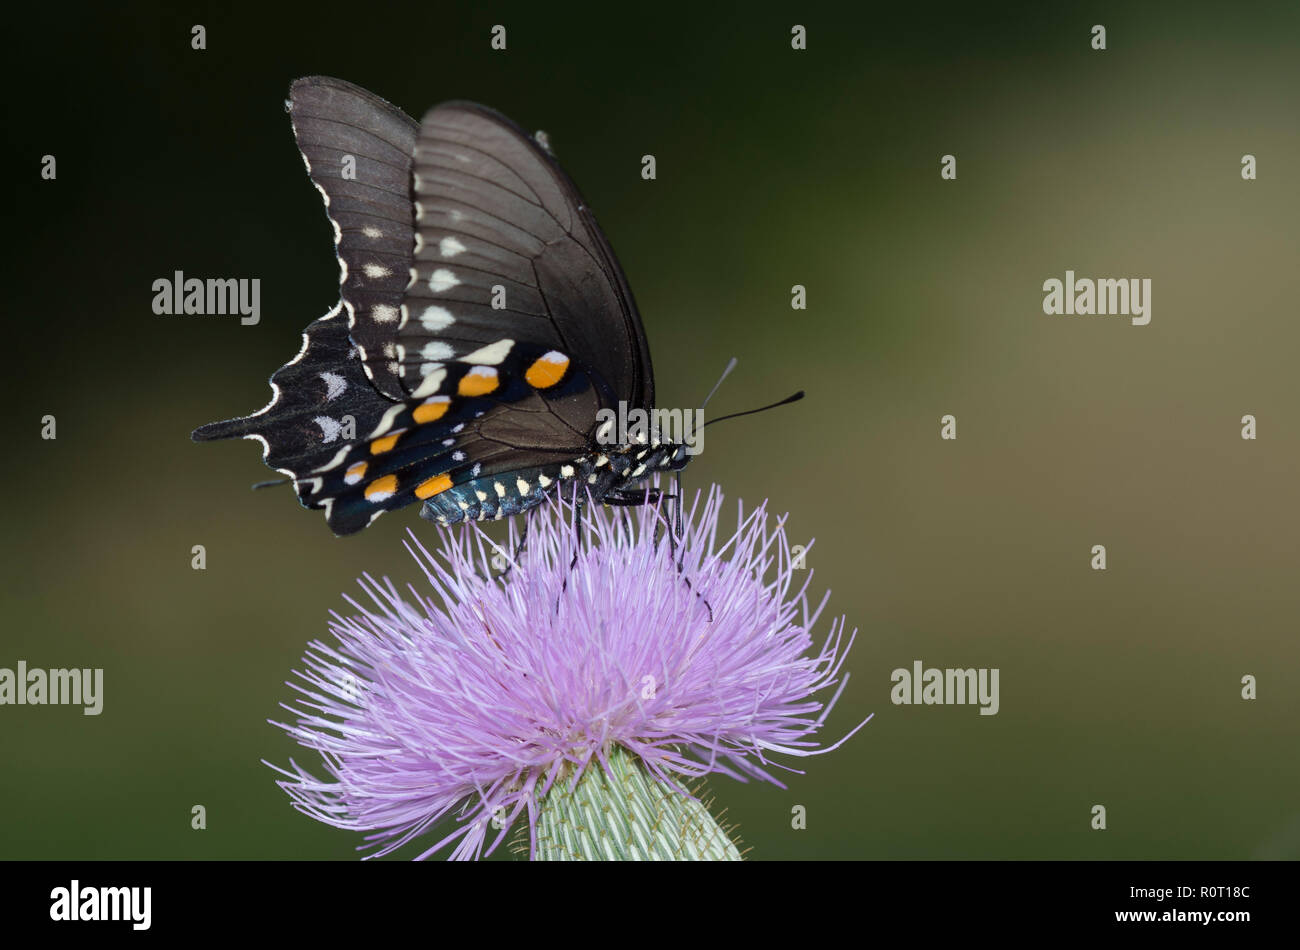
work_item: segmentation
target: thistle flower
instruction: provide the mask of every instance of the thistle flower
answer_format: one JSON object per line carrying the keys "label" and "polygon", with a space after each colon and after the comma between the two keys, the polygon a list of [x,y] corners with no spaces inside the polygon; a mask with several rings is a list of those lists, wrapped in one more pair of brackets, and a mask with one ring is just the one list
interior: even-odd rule
{"label": "thistle flower", "polygon": [[[668,505],[615,510],[557,499],[530,513],[526,543],[516,562],[517,538],[497,544],[473,524],[442,532],[437,557],[412,534],[406,545],[426,575],[433,597],[366,576],[360,584],[374,603],[329,624],[338,644],[310,643],[300,678],[296,725],[277,723],[301,744],[322,754],[328,779],[317,778],[294,763],[279,782],[301,811],[332,826],[369,832],[370,857],[387,854],[443,822],[445,832],[418,860],[454,843],[452,858],[475,858],[496,849],[516,820],[527,819],[531,857],[736,857],[735,852],[684,785],[711,774],[774,782],[769,753],[802,757],[834,749],[864,724],[827,748],[814,739],[848,679],[838,673],[852,641],[841,616],[816,651],[810,634],[827,600],[810,610],[806,580],[797,585],[784,525],[762,506],[746,514],[740,505],[736,532],[719,541],[723,497],[716,486],[685,515],[683,537],[673,538]],[[825,706],[812,695],[838,683],[839,689]],[[647,811],[649,830],[637,822],[637,808]],[[595,810],[585,817],[572,811],[581,804]],[[493,578],[493,561],[507,573]]]}

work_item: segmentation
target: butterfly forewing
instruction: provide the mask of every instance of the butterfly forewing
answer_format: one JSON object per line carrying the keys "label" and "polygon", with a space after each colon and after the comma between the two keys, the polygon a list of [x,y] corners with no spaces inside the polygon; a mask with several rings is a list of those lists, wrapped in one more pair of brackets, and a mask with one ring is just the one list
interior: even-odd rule
{"label": "butterfly forewing", "polygon": [[349,332],[378,391],[391,398],[405,397],[392,353],[403,293],[409,279],[414,243],[413,210],[410,199],[410,169],[417,129],[415,121],[389,103],[352,84],[325,77],[309,77],[293,82],[287,104],[297,144],[307,164],[309,175],[322,194],[334,231],[341,271],[341,297],[348,316]]}
{"label": "butterfly forewing", "polygon": [[[604,238],[573,183],[537,142],[504,116],[474,103],[450,102],[430,110],[423,119],[416,144],[413,181],[418,239],[413,279],[405,297],[405,320],[399,331],[408,391],[419,391],[425,365],[450,352],[460,359],[505,340],[534,344],[560,353],[586,370],[604,390],[601,399],[648,407],[654,400],[648,348],[633,299]],[[510,351],[503,344],[497,352],[486,351],[487,359]],[[591,415],[581,420],[584,432],[593,428]]]}

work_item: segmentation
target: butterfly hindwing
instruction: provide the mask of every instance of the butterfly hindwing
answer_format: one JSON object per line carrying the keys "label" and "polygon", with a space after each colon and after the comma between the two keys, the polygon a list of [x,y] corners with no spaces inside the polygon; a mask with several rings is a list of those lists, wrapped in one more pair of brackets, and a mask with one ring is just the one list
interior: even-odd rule
{"label": "butterfly hindwing", "polygon": [[[473,371],[486,368],[457,362],[446,367],[446,392],[392,405],[365,439],[358,440],[345,460],[318,475],[315,496],[329,499],[327,517],[335,534],[350,534],[370,524],[379,514],[419,501],[427,502],[451,488],[481,478],[547,463],[557,466],[585,452],[584,434],[573,430],[528,380],[504,367],[492,368],[492,391],[484,392],[486,376]],[[574,369],[553,387],[590,399],[596,389]],[[431,508],[425,515],[437,516]]]}
{"label": "butterfly hindwing", "polygon": [[352,450],[356,437],[374,430],[394,403],[381,397],[370,384],[348,335],[345,319],[338,307],[306,328],[299,355],[272,375],[273,398],[267,406],[250,416],[204,425],[193,432],[195,441],[248,437],[262,443],[265,464],[293,479],[300,500],[307,506],[321,507],[316,490],[320,473],[344,462]]}

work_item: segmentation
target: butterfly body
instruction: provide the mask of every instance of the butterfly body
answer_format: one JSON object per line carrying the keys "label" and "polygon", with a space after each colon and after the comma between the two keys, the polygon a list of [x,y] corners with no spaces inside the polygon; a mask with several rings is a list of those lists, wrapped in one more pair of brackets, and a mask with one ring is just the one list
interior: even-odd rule
{"label": "butterfly body", "polygon": [[340,264],[340,304],[306,328],[300,354],[272,375],[272,402],[252,415],[199,427],[195,440],[247,437],[262,443],[265,463],[290,477],[302,505],[322,510],[336,535],[358,532],[385,512],[421,501],[423,517],[442,523],[502,517],[526,511],[554,492],[582,485],[596,500],[620,501],[653,471],[681,469],[691,457],[683,445],[668,443],[607,445],[596,422],[602,412],[654,408],[654,380],[648,345],[627,281],[585,202],[548,149],[505,117],[475,103],[453,102],[434,107],[419,124],[385,101],[342,80],[311,76],[293,82],[287,106],[309,176],[324,198]]}
{"label": "butterfly body", "polygon": [[493,520],[523,512],[541,503],[547,495],[563,486],[573,485],[580,489],[577,498],[581,501],[588,493],[594,499],[611,500],[634,499],[638,492],[644,492],[643,483],[653,472],[681,470],[689,457],[683,444],[648,445],[635,443],[593,451],[567,463],[511,473],[512,480],[498,476],[482,477],[439,493],[424,503],[421,516],[444,525],[463,521]]}

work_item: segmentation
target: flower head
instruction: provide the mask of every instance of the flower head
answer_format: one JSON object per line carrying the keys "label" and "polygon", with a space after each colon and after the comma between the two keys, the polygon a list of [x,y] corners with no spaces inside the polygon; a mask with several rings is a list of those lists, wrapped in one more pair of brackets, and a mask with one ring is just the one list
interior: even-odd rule
{"label": "flower head", "polygon": [[[539,804],[557,781],[573,785],[592,764],[609,771],[609,752],[618,746],[637,757],[649,776],[680,791],[683,781],[713,773],[775,782],[769,753],[802,756],[831,750],[814,739],[840,692],[824,704],[812,694],[837,683],[847,649],[844,618],[835,619],[819,649],[810,635],[826,600],[810,610],[805,581],[798,585],[783,522],[760,507],[746,514],[740,505],[736,532],[719,537],[723,495],[715,488],[685,515],[683,537],[675,538],[666,504],[621,510],[557,499],[530,513],[522,554],[512,524],[509,542],[495,543],[475,525],[443,531],[436,556],[412,535],[407,546],[422,568],[433,596],[366,576],[361,583],[374,604],[330,623],[337,645],[313,642],[304,660],[295,725],[279,724],[301,744],[322,754],[328,779],[318,779],[294,763],[281,782],[300,810],[335,827],[368,831],[373,855],[387,854],[452,815],[456,826],[420,855],[421,859],[455,842],[452,857],[476,857],[498,845],[516,819],[526,816],[535,848]],[[493,560],[508,572],[493,578]]]}

